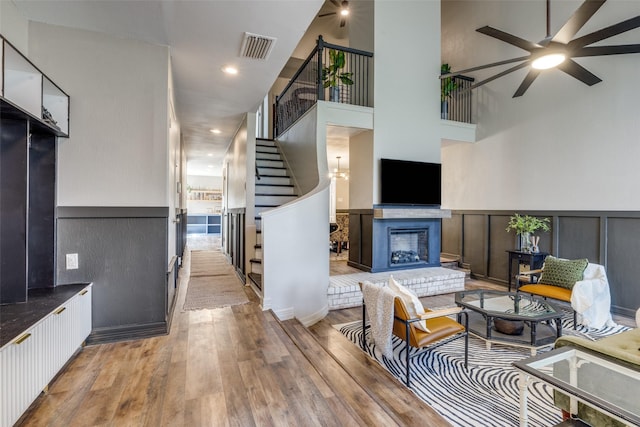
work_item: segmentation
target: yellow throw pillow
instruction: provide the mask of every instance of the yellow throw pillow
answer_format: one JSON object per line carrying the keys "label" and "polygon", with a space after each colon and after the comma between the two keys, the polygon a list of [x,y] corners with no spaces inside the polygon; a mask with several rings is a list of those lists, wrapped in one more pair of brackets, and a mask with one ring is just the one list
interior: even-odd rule
{"label": "yellow throw pillow", "polygon": [[[411,318],[416,318],[425,313],[424,308],[421,302],[415,293],[411,290],[400,284],[390,275],[388,286],[403,300]],[[426,319],[418,322],[414,322],[413,325],[417,328],[428,333],[432,332],[426,327]]]}

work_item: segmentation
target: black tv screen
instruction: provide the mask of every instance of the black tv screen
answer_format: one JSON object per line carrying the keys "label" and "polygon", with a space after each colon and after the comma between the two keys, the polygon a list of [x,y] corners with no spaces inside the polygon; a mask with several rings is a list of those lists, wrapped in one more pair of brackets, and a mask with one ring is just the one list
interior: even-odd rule
{"label": "black tv screen", "polygon": [[389,205],[441,205],[441,164],[389,159],[381,159],[381,203]]}

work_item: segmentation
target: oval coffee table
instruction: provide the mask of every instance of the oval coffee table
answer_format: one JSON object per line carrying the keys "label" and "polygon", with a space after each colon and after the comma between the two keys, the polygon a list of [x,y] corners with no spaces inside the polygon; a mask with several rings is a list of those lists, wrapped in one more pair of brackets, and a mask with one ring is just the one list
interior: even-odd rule
{"label": "oval coffee table", "polygon": [[[561,320],[563,313],[559,307],[545,300],[522,293],[488,290],[472,290],[456,292],[455,297],[456,304],[469,310],[469,332],[486,341],[488,350],[493,342],[529,348],[531,349],[531,354],[535,356],[537,349],[552,345],[562,333],[562,325]],[[495,329],[494,319],[501,319],[509,321],[524,321],[523,332],[519,335],[511,335],[502,333]],[[555,327],[550,326],[553,321]]]}

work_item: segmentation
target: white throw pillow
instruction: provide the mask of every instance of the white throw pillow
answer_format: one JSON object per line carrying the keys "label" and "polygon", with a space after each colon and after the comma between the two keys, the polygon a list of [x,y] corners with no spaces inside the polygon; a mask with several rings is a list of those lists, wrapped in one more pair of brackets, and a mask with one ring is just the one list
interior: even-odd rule
{"label": "white throw pillow", "polygon": [[[409,317],[415,318],[424,313],[423,305],[415,293],[411,290],[400,284],[390,275],[389,282],[389,286],[396,294],[398,296],[402,298],[408,311]],[[425,332],[429,333],[431,332],[426,325],[426,320],[412,323],[417,328]]]}

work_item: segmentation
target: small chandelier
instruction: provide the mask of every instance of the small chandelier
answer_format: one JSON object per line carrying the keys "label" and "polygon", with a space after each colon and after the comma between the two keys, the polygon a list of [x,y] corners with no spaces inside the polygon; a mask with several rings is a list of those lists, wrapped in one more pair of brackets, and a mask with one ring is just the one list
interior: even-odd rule
{"label": "small chandelier", "polygon": [[338,165],[337,168],[334,168],[333,172],[329,173],[329,177],[332,178],[338,178],[348,180],[349,178],[348,170],[341,170],[340,167],[340,162],[341,156],[336,156],[337,161]]}

